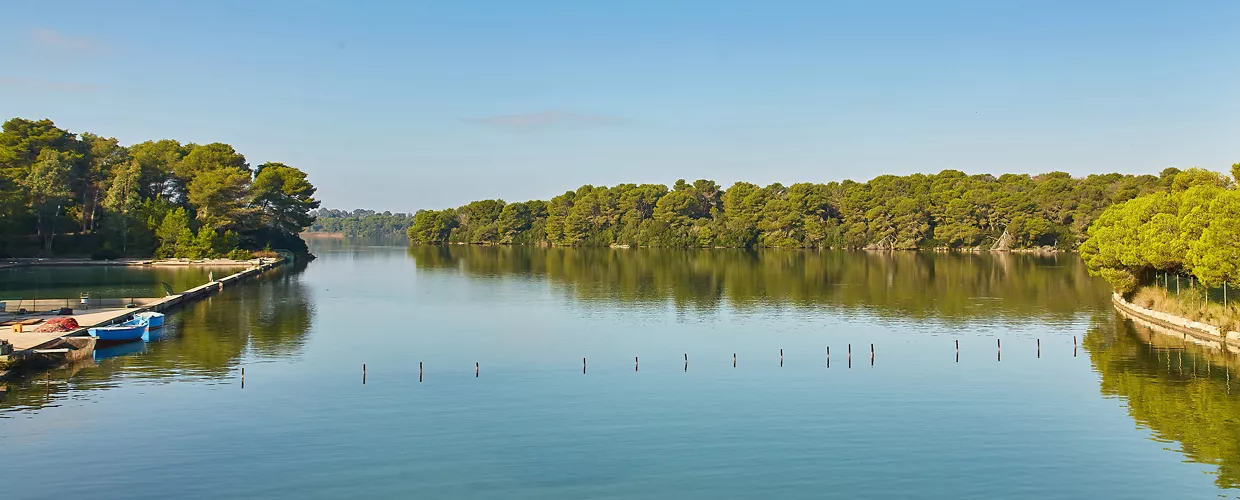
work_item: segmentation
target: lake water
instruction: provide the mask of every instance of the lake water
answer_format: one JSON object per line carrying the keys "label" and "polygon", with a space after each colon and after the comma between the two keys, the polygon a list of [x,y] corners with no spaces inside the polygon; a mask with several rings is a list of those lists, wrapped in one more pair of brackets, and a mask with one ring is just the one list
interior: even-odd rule
{"label": "lake water", "polygon": [[11,384],[0,408],[4,498],[327,498],[354,497],[484,498],[1236,498],[1240,488],[1240,394],[1230,392],[1236,358],[1156,336],[1115,317],[1105,284],[1089,277],[1076,256],[897,254],[786,251],[553,249],[476,247],[416,247],[318,238],[311,241],[317,260],[226,291],[171,315],[161,340],[101,352],[98,361]]}

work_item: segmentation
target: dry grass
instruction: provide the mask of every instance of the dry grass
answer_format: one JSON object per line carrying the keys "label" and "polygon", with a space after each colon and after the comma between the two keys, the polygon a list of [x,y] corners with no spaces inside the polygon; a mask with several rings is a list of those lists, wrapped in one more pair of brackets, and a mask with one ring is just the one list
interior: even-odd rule
{"label": "dry grass", "polygon": [[271,251],[267,251],[258,251],[252,252],[253,258],[280,258],[281,256],[277,252]]}
{"label": "dry grass", "polygon": [[1185,288],[1178,294],[1157,286],[1148,286],[1137,289],[1132,300],[1133,304],[1219,327],[1224,331],[1240,331],[1240,310],[1234,302],[1230,302],[1226,308],[1220,303],[1207,301],[1201,288]]}

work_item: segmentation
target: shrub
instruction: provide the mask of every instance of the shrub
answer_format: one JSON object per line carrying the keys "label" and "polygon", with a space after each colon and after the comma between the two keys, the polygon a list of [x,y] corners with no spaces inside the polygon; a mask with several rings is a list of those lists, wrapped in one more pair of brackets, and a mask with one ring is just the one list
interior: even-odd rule
{"label": "shrub", "polygon": [[1132,302],[1140,306],[1218,327],[1224,331],[1240,331],[1240,309],[1233,303],[1229,303],[1226,307],[1221,303],[1207,301],[1202,288],[1196,287],[1182,289],[1181,293],[1177,294],[1157,286],[1146,286],[1135,291]]}
{"label": "shrub", "polygon": [[252,252],[245,250],[241,249],[237,249],[232,251],[227,254],[227,258],[234,260],[252,260],[255,256]]}

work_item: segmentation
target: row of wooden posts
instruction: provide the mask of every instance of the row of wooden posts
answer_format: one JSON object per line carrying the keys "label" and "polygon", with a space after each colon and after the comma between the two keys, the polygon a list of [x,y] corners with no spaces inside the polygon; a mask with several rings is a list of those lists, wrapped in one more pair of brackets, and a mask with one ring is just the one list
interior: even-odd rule
{"label": "row of wooden posts", "polygon": [[[874,365],[876,354],[874,344],[870,343],[870,358],[871,366]],[[829,369],[831,360],[831,352],[829,344],[825,349],[826,365]],[[851,369],[852,355],[851,342],[847,346],[847,364]],[[1001,360],[1001,339],[996,339],[997,360]],[[954,340],[955,348],[955,361],[959,363],[959,340]],[[362,383],[366,384],[367,370],[367,365],[362,363]],[[1077,357],[1077,337],[1073,335],[1073,357]],[[419,362],[419,382],[423,382],[423,362]],[[1039,337],[1036,341],[1036,354],[1040,359],[1041,346]],[[244,388],[245,376],[245,368],[242,367],[240,373],[242,389]],[[779,361],[782,368],[784,360],[784,352],[782,347],[779,351]],[[634,369],[638,372],[640,366],[639,357],[634,357]],[[587,370],[587,359],[582,357],[582,371],[584,375]],[[480,377],[480,363],[475,362],[475,377]],[[684,353],[684,359],[685,371],[687,371],[689,362],[688,354]],[[733,352],[733,368],[737,367],[737,354]]]}

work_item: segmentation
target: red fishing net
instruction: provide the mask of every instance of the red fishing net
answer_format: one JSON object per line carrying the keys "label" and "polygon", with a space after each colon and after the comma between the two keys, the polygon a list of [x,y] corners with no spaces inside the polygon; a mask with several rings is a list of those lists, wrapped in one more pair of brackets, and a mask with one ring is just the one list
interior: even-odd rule
{"label": "red fishing net", "polygon": [[81,328],[74,318],[68,317],[57,317],[49,319],[34,329],[33,332],[69,332]]}

